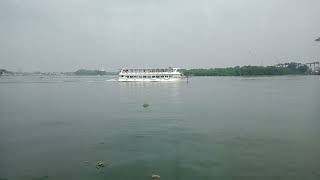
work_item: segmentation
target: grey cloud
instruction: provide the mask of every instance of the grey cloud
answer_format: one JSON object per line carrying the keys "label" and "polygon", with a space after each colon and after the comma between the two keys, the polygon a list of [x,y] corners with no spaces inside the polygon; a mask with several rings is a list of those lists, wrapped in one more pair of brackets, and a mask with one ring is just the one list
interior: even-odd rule
{"label": "grey cloud", "polygon": [[313,40],[320,35],[320,26],[318,22],[320,1],[316,0],[303,1],[299,0],[237,0],[205,0],[191,1],[173,0],[169,1],[157,0],[140,0],[136,1],[122,0],[30,0],[26,1],[18,0],[1,0],[0,5],[0,67],[12,70],[22,69],[28,71],[40,70],[47,71],[71,71],[81,68],[93,68],[104,67],[109,70],[115,70],[123,66],[130,67],[159,67],[176,66],[188,68],[195,67],[215,67],[251,64],[272,64],[286,60],[311,61],[320,57],[320,45]]}

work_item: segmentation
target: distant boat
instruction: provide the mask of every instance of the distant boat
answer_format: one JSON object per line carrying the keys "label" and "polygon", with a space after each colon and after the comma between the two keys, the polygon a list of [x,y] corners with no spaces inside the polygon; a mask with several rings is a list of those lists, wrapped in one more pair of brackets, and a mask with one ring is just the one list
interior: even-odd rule
{"label": "distant boat", "polygon": [[320,41],[320,37],[315,40],[316,41]]}
{"label": "distant boat", "polygon": [[168,67],[170,68],[162,69],[129,69],[125,68],[121,69],[119,73],[119,77],[118,81],[126,82],[143,81],[149,82],[156,81],[154,82],[163,81],[179,81],[185,78],[184,77],[179,71],[179,68],[174,68]]}

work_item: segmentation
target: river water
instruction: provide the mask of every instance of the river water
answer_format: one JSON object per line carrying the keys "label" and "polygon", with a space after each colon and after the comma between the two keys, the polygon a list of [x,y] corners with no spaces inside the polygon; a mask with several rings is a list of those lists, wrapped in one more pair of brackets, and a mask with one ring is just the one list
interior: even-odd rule
{"label": "river water", "polygon": [[[16,180],[71,180],[100,180],[104,179],[121,180],[150,180],[152,174],[159,174],[162,180],[206,180],[263,179],[283,180],[320,179],[320,76],[233,77],[191,77],[188,82],[132,83],[116,82],[112,76],[97,77],[49,76],[26,76],[24,77],[0,77],[0,179]],[[97,169],[96,164],[100,160],[105,161],[105,167]],[[149,103],[149,107],[143,108],[142,103]]]}

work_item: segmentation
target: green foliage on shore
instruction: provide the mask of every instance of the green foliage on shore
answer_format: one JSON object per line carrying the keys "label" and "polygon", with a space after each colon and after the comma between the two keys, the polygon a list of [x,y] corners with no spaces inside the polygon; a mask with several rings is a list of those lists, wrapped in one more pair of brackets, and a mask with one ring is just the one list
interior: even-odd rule
{"label": "green foliage on shore", "polygon": [[0,69],[0,76],[3,75],[11,75],[14,73],[5,69]]}
{"label": "green foliage on shore", "polygon": [[115,75],[118,73],[110,72],[96,70],[92,70],[80,69],[81,70],[77,70],[77,71],[73,73],[76,75],[87,75],[85,76],[94,75]]}
{"label": "green foliage on shore", "polygon": [[307,74],[309,70],[307,65],[299,65],[296,63],[289,63],[287,67],[265,66],[244,66],[240,67],[238,66],[234,67],[222,68],[198,69],[196,69],[182,70],[182,73],[187,76],[260,76],[281,75],[292,75]]}

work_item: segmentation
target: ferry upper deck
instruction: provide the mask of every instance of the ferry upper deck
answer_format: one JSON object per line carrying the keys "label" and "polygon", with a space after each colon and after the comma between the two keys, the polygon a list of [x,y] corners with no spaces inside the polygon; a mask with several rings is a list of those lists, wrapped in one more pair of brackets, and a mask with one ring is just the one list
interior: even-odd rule
{"label": "ferry upper deck", "polygon": [[121,69],[120,74],[180,74],[180,72],[178,72],[179,68],[174,68],[158,69],[129,69],[123,68],[125,69]]}

